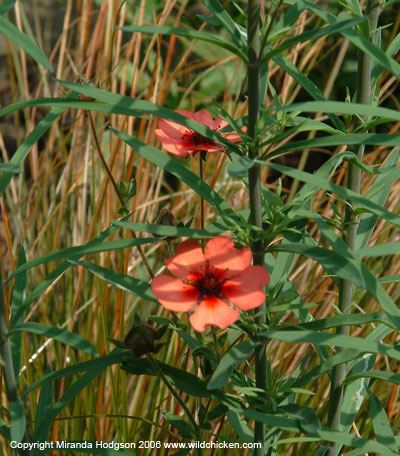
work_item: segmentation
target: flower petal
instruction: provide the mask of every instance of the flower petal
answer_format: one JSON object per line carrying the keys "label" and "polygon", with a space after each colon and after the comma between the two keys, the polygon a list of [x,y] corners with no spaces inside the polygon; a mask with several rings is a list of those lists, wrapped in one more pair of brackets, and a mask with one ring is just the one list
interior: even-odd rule
{"label": "flower petal", "polygon": [[188,240],[179,244],[176,250],[176,255],[170,258],[165,260],[166,266],[173,275],[179,278],[187,280],[198,280],[204,272],[206,261],[200,245],[196,241]]}
{"label": "flower petal", "polygon": [[197,288],[187,284],[173,277],[166,275],[160,275],[153,278],[151,285],[152,291],[159,301],[166,309],[177,312],[186,312],[195,306],[200,294],[199,290]]}
{"label": "flower petal", "polygon": [[235,306],[242,310],[249,310],[257,307],[261,305],[265,299],[265,294],[262,289],[269,281],[269,275],[265,268],[259,265],[255,265],[248,268],[231,279],[221,285],[221,293]]}
{"label": "flower petal", "polygon": [[158,123],[158,129],[160,129],[168,136],[175,139],[180,140],[181,140],[184,134],[188,129],[188,128],[184,126],[174,122],[163,119],[160,119]]}
{"label": "flower petal", "polygon": [[229,305],[214,295],[207,295],[200,303],[194,312],[189,318],[190,323],[196,331],[203,332],[206,325],[215,326],[224,329],[228,327],[238,319],[240,315],[239,311],[230,307]]}
{"label": "flower petal", "polygon": [[206,126],[211,129],[213,129],[214,123],[214,121],[211,115],[207,110],[204,109],[199,111],[194,114],[195,118],[196,121]]}
{"label": "flower petal", "polygon": [[190,150],[186,146],[188,142],[180,140],[175,139],[169,136],[161,129],[155,130],[155,134],[162,144],[164,150],[172,154],[177,155],[182,157],[186,157],[190,154]]}
{"label": "flower petal", "polygon": [[219,269],[227,270],[226,274],[228,277],[232,277],[249,267],[252,261],[252,254],[249,248],[235,249],[233,241],[224,236],[217,236],[208,242],[205,249],[205,257],[208,261],[210,266]]}

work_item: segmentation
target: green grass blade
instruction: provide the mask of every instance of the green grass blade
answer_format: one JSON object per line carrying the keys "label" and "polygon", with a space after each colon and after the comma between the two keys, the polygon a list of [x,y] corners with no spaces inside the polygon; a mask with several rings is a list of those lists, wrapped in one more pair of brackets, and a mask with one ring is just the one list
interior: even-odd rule
{"label": "green grass blade", "polygon": [[[22,322],[23,311],[22,310],[25,297],[27,282],[26,272],[15,278],[12,294],[12,300],[10,320],[10,328],[14,325],[18,324]],[[19,374],[21,362],[22,338],[22,334],[20,333],[10,334],[10,340],[12,355],[14,372],[17,385],[19,381]],[[26,256],[24,248],[21,243],[17,266],[22,266],[26,261]]]}
{"label": "green grass blade", "polygon": [[75,397],[77,395],[95,378],[102,373],[107,366],[92,369],[77,379],[67,390],[63,395],[53,406],[48,408],[46,414],[43,418],[41,422],[43,427],[48,428],[57,416]]}
{"label": "green grass blade", "polygon": [[56,327],[51,325],[33,322],[27,322],[14,326],[10,331],[25,331],[59,341],[76,349],[89,354],[96,357],[98,354],[93,345],[80,336],[67,330]]}
{"label": "green grass blade", "polygon": [[22,172],[22,168],[20,165],[7,162],[9,163],[0,163],[0,171],[14,174],[18,174]]}
{"label": "green grass blade", "polygon": [[53,67],[41,49],[26,35],[19,31],[19,29],[12,24],[2,16],[0,14],[0,32],[5,35],[19,47],[21,48],[28,54],[38,63],[39,63],[47,69],[53,72]]}
{"label": "green grass blade", "polygon": [[77,261],[69,260],[72,264],[84,267],[87,270],[99,278],[124,291],[135,294],[150,301],[158,302],[157,298],[153,294],[149,284],[143,281],[116,271],[102,267],[86,261]]}
{"label": "green grass blade", "polygon": [[14,5],[16,1],[17,0],[3,0],[2,4],[0,6],[0,16],[5,16],[11,9]]}
{"label": "green grass blade", "polygon": [[38,387],[50,382],[79,373],[89,371],[100,371],[105,370],[109,365],[120,363],[123,361],[123,351],[118,348],[108,354],[102,357],[76,364],[56,371],[51,373],[47,374],[26,388],[21,397],[25,397],[29,393]]}
{"label": "green grass blade", "polygon": [[[49,431],[51,423],[47,422],[45,426],[44,423],[47,412],[53,407],[53,382],[46,382],[41,389],[36,411],[35,418],[33,441],[47,441],[49,436]],[[40,450],[34,450],[34,456],[40,456]],[[46,374],[51,374],[51,370],[48,366]]]}

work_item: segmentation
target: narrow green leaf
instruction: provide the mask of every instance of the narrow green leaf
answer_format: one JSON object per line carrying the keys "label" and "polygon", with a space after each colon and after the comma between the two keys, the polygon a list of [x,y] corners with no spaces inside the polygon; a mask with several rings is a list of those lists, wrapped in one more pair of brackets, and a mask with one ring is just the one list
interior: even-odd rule
{"label": "narrow green leaf", "polygon": [[330,333],[323,333],[305,330],[278,330],[264,331],[259,335],[265,337],[290,342],[308,342],[314,344],[347,348],[357,350],[361,353],[367,353],[384,354],[400,361],[400,352],[393,345],[375,342],[353,336],[348,336]]}
{"label": "narrow green leaf", "polygon": [[374,395],[367,386],[367,392],[369,396],[370,400],[370,415],[372,419],[372,423],[377,441],[381,444],[392,450],[396,454],[398,454],[398,450],[396,442],[393,431],[388,418],[384,409],[378,398]]}
{"label": "narrow green leaf", "polygon": [[398,384],[400,385],[400,375],[392,372],[381,371],[369,370],[370,371],[356,372],[351,372],[350,376],[344,381],[350,382],[356,379],[365,378],[373,378],[383,380],[383,381]]}
{"label": "narrow green leaf", "polygon": [[142,111],[135,110],[127,106],[126,103],[121,105],[95,101],[82,100],[72,97],[76,97],[76,93],[74,93],[65,98],[38,98],[16,102],[5,107],[0,110],[0,117],[12,113],[12,112],[30,107],[52,107],[56,109],[80,109],[90,111],[101,112],[113,114],[119,114],[141,118],[149,118],[149,116],[144,115]]}
{"label": "narrow green leaf", "polygon": [[277,111],[296,112],[316,112],[349,114],[375,117],[389,120],[400,120],[400,113],[393,109],[357,103],[353,103],[333,101],[312,101],[308,102],[296,103],[289,105],[277,107]]}
{"label": "narrow green leaf", "polygon": [[[281,54],[273,56],[272,60],[277,64],[287,73],[293,77],[295,81],[299,83],[315,100],[327,101],[326,98],[318,87],[288,59]],[[335,114],[329,113],[328,115],[333,124],[335,128],[341,131],[345,131],[346,129],[343,123]]]}
{"label": "narrow green leaf", "polygon": [[17,442],[21,442],[25,434],[26,424],[24,412],[24,408],[21,400],[17,399],[16,401],[10,401],[9,406],[10,415],[11,421],[11,426],[10,433],[11,439]]}
{"label": "narrow green leaf", "polygon": [[232,18],[218,0],[202,0],[203,4],[211,11],[224,27],[231,36],[237,47],[245,55],[247,51],[247,44],[246,35],[242,33],[239,26]]}
{"label": "narrow green leaf", "polygon": [[321,264],[330,274],[334,274],[339,277],[349,279],[360,288],[364,287],[364,281],[361,273],[359,269],[352,259],[346,258],[332,250],[321,247],[296,243],[285,243],[273,246],[268,249],[271,252],[275,251],[282,252],[287,252],[298,253],[313,259]]}
{"label": "narrow green leaf", "polygon": [[[352,133],[350,134],[338,134],[327,136],[319,137],[308,140],[293,141],[276,149],[267,156],[267,158],[272,158],[288,152],[306,149],[323,148],[331,146],[346,145],[346,146],[363,144],[370,145],[392,146],[393,147],[400,146],[400,140],[397,135],[393,134],[369,133]],[[359,164],[370,173],[371,168],[370,168],[356,160],[353,161],[358,165]]]}
{"label": "narrow green leaf", "polygon": [[154,26],[144,25],[140,26],[136,25],[131,25],[129,26],[120,27],[123,31],[132,32],[137,32],[151,34],[174,35],[188,38],[189,39],[196,39],[210,43],[227,50],[238,56],[240,58],[245,62],[247,61],[247,56],[241,49],[229,42],[221,39],[213,35],[198,31],[180,28],[176,28],[167,26]]}
{"label": "narrow green leaf", "polygon": [[[365,197],[379,206],[384,207],[386,201],[389,195],[393,183],[398,177],[397,170],[397,164],[399,156],[399,149],[397,149],[391,153],[382,169],[383,170],[393,170],[388,173],[382,174],[377,177],[372,187],[367,193]],[[366,247],[366,246],[371,235],[378,220],[377,214],[362,214],[360,222],[357,229],[356,250]]]}
{"label": "narrow green leaf", "polygon": [[[355,29],[345,28],[339,32],[350,41],[354,45],[365,54],[370,56],[372,59],[398,78],[400,74],[400,64],[362,35]],[[333,24],[337,22],[337,18],[327,10],[312,2],[307,1],[303,1],[309,11],[313,12],[323,19],[326,23]],[[344,19],[352,17],[350,14],[341,14],[342,18]],[[365,16],[363,17],[366,19],[369,17]]]}
{"label": "narrow green leaf", "polygon": [[0,171],[6,172],[14,174],[17,174],[22,172],[22,168],[20,165],[8,162],[4,163],[0,163]]}
{"label": "narrow green leaf", "polygon": [[219,228],[210,226],[210,228],[206,227],[204,230],[188,228],[186,227],[161,225],[144,223],[138,223],[115,221],[112,220],[111,223],[116,226],[134,231],[145,232],[160,235],[158,236],[179,237],[202,238],[214,237],[222,232]]}
{"label": "narrow green leaf", "polygon": [[[211,392],[207,390],[207,385],[204,380],[183,370],[169,366],[169,365],[156,360],[157,363],[165,376],[168,380],[170,382],[179,389],[187,393],[197,397],[211,397]],[[131,374],[136,375],[158,375],[146,358],[132,358],[133,359],[128,359],[122,364],[122,369]]]}
{"label": "narrow green leaf", "polygon": [[248,170],[255,164],[254,160],[252,160],[246,156],[241,156],[233,161],[228,165],[227,170],[230,175],[235,178],[239,178],[247,176]]}
{"label": "narrow green leaf", "polygon": [[84,374],[80,377],[72,384],[58,401],[51,407],[47,408],[46,414],[43,418],[41,422],[43,427],[49,427],[54,420],[57,416],[75,397],[78,394],[96,377],[102,373],[106,366],[101,366],[103,367],[94,368]]}
{"label": "narrow green leaf", "polygon": [[261,63],[262,63],[270,59],[276,55],[281,54],[284,50],[292,47],[296,44],[308,41],[314,41],[323,36],[327,36],[331,34],[339,33],[343,33],[353,27],[367,20],[367,17],[355,18],[342,18],[344,17],[336,18],[335,16],[335,21],[326,26],[308,30],[286,40],[281,45],[274,47],[271,51],[271,47],[268,47],[262,58]]}
{"label": "narrow green leaf", "polygon": [[388,211],[364,197],[348,189],[330,182],[315,174],[311,174],[291,168],[286,166],[268,162],[266,166],[301,181],[314,185],[315,187],[324,189],[337,194],[342,197],[351,201],[367,209],[373,213],[386,220],[398,227],[400,227],[400,216]]}
{"label": "narrow green leaf", "polygon": [[[348,369],[350,370],[359,362],[360,356],[359,350],[347,349],[336,354],[325,360],[319,365],[313,368],[297,379],[293,384],[293,388],[301,387],[309,383],[313,380],[319,377],[325,373],[329,373],[334,367],[341,364],[348,363]],[[377,325],[368,336],[370,341],[378,342],[392,332],[392,329],[384,325]]]}
{"label": "narrow green leaf", "polygon": [[296,325],[297,328],[302,329],[310,329],[318,331],[335,327],[347,326],[349,325],[354,326],[363,325],[368,323],[377,322],[381,322],[385,324],[393,329],[397,329],[396,328],[391,320],[385,312],[374,312],[376,313],[364,314],[350,314],[352,315],[345,314],[318,320],[311,321]]}
{"label": "narrow green leaf", "polygon": [[2,16],[0,14],[0,32],[5,35],[18,46],[21,48],[28,54],[38,63],[39,63],[47,69],[53,72],[53,67],[41,49],[26,35],[19,31],[19,29],[12,24]]}
{"label": "narrow green leaf", "polygon": [[102,267],[86,261],[79,261],[69,260],[72,264],[84,267],[87,270],[96,276],[110,284],[115,286],[120,289],[137,295],[143,298],[154,302],[158,302],[157,298],[153,294],[149,284],[143,281],[107,268]]}
{"label": "narrow green leaf", "polygon": [[257,345],[258,344],[249,340],[240,343],[235,346],[228,351],[222,358],[218,366],[214,372],[207,386],[209,390],[221,388],[229,379],[236,365],[245,360],[252,354]]}
{"label": "narrow green leaf", "polygon": [[60,80],[56,81],[69,89],[107,103],[114,106],[123,107],[136,110],[167,119],[185,126],[208,138],[216,141],[233,149],[237,146],[221,136],[221,134],[208,128],[204,125],[163,106],[159,106],[148,101],[135,99],[130,97],[118,94],[93,87],[89,85],[84,85],[76,84]]}
{"label": "narrow green leaf", "polygon": [[315,410],[308,407],[301,406],[296,404],[288,404],[279,408],[283,411],[283,413],[289,417],[297,419],[299,421],[299,425],[306,434],[313,434],[317,432],[321,429],[321,424],[316,414]]}
{"label": "narrow green leaf", "polygon": [[91,344],[80,336],[67,330],[56,327],[51,325],[33,322],[26,322],[21,324],[17,325],[12,328],[12,331],[25,331],[47,337],[56,340],[93,356],[97,356],[97,352],[92,344]]}
{"label": "narrow green leaf", "polygon": [[[348,382],[347,382],[342,403],[340,419],[340,430],[346,433],[350,432],[353,423],[364,401],[366,393],[366,388],[369,382],[369,379],[365,377],[361,377]],[[375,355],[366,354],[368,355],[363,355],[351,370],[351,374],[346,375],[353,375],[353,373],[361,373],[373,368],[376,359]]]}
{"label": "narrow green leaf", "polygon": [[5,16],[11,9],[14,5],[16,1],[17,0],[3,0],[2,4],[0,6],[0,16]]}
{"label": "narrow green leaf", "polygon": [[166,412],[163,414],[165,418],[171,425],[177,429],[179,434],[182,438],[186,438],[191,439],[194,437],[194,431],[191,425],[182,418],[177,416],[172,413],[168,412]]}
{"label": "narrow green leaf", "polygon": [[241,418],[240,414],[239,414],[232,410],[229,410],[226,414],[226,416],[232,426],[238,435],[240,439],[244,442],[252,442],[254,438],[253,433],[246,422]]}
{"label": "narrow green leaf", "polygon": [[85,255],[98,253],[100,252],[109,251],[143,245],[160,241],[157,239],[149,239],[151,238],[141,239],[132,238],[130,239],[125,239],[103,242],[93,239],[88,243],[83,245],[61,249],[42,256],[27,262],[23,265],[11,273],[7,279],[8,281],[19,274],[35,266],[57,260],[64,259],[76,260]]}

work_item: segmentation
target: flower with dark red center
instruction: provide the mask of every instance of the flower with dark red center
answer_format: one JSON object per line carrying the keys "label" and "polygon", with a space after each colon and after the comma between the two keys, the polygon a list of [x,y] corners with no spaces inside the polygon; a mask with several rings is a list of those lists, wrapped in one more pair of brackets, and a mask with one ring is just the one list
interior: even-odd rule
{"label": "flower with dark red center", "polygon": [[259,265],[251,266],[252,260],[252,252],[247,248],[235,249],[234,244],[228,237],[218,236],[208,241],[203,254],[201,247],[197,242],[190,240],[185,241],[179,244],[175,256],[165,260],[166,266],[174,277],[164,274],[157,276],[152,280],[151,287],[154,294],[166,309],[176,312],[191,312],[189,320],[194,329],[201,332],[208,325],[225,329],[237,320],[240,315],[239,310],[246,311],[260,306],[266,298],[263,288],[269,281],[269,275],[265,268]]}
{"label": "flower with dark red center", "polygon": [[[225,150],[225,147],[210,139],[180,124],[164,119],[159,120],[158,127],[155,131],[155,135],[161,142],[164,149],[168,152],[175,155],[186,157],[199,151],[206,151],[211,152]],[[202,124],[214,131],[218,131],[224,129],[229,123],[219,118],[213,119],[210,113],[204,109],[194,113],[184,110],[177,110],[176,112]],[[241,137],[233,132],[221,133],[224,138],[233,143],[242,141]],[[247,131],[244,127],[243,131]]]}

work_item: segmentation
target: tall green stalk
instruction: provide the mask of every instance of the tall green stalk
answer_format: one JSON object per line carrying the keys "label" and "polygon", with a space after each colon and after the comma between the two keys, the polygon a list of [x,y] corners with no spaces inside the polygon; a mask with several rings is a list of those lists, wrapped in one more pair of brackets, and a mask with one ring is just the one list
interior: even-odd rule
{"label": "tall green stalk", "polygon": [[[344,382],[346,375],[346,363],[333,368],[329,404],[328,422],[331,429],[340,430],[341,424],[341,414],[344,392]],[[371,90],[371,57],[359,50],[358,65],[358,74],[357,103],[370,104]],[[359,218],[354,212],[351,206],[347,204],[345,212],[345,225],[343,238],[351,250],[356,250],[357,233]],[[354,291],[353,284],[350,280],[341,280],[339,289],[338,308],[342,314],[350,314],[351,310]],[[368,38],[372,40],[373,36],[373,31],[376,29],[380,12],[379,0],[368,0],[365,14],[370,16]],[[349,163],[348,167],[347,182],[347,188],[357,193],[360,193],[361,174],[361,169]],[[330,446],[329,456],[336,456],[340,450],[341,445],[337,443]],[[355,151],[359,159],[363,160],[365,145],[359,145]],[[349,335],[349,326],[343,326],[337,328],[337,334],[344,335]],[[366,116],[357,124],[361,127],[361,122],[366,121]],[[338,352],[344,350],[338,348]]]}
{"label": "tall green stalk", "polygon": [[[247,37],[248,53],[248,134],[253,140],[249,150],[249,158],[259,158],[259,140],[257,132],[257,124],[259,119],[260,103],[260,69],[259,54],[260,44],[259,40],[260,6],[260,0],[249,0],[248,5],[248,33]],[[262,211],[260,166],[256,164],[248,170],[250,210],[250,218],[251,224],[257,227],[262,227]],[[266,355],[265,344],[263,343],[256,349],[255,356],[255,367],[256,387],[265,390],[266,386]],[[263,266],[264,260],[263,246],[262,241],[255,241],[256,232],[251,232],[251,248],[253,255],[254,264]],[[265,424],[256,421],[255,425],[254,440],[255,443],[261,443],[261,448],[254,450],[255,456],[260,456],[264,454]],[[258,323],[265,323],[265,317],[261,315],[258,319]]]}

